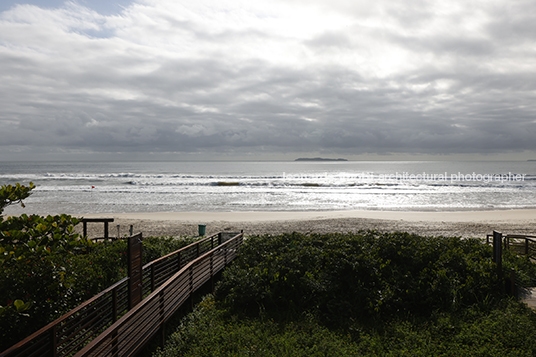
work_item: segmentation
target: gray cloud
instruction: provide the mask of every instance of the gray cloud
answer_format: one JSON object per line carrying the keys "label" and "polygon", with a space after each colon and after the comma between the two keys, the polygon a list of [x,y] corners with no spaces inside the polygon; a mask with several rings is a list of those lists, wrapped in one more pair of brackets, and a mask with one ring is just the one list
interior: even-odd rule
{"label": "gray cloud", "polygon": [[380,2],[371,8],[345,3],[316,1],[316,7],[299,1],[282,3],[268,10],[255,1],[242,6],[235,2],[184,4],[171,1],[148,1],[130,6],[118,15],[104,15],[71,2],[60,9],[43,9],[33,6],[18,6],[0,13],[0,145],[5,159],[14,152],[105,152],[249,153],[330,152],[351,155],[369,153],[480,154],[536,151],[533,138],[536,128],[534,46],[534,5],[520,1],[503,2],[498,5],[469,5],[461,1],[439,8],[431,1],[393,6],[388,2]]}

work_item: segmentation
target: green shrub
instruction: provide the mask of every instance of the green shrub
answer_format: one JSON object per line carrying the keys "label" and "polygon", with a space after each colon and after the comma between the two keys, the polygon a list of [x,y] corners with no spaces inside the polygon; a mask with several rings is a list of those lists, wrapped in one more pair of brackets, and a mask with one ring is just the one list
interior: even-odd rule
{"label": "green shrub", "polygon": [[170,338],[165,348],[153,354],[160,357],[173,356],[272,356],[276,357],[285,356],[302,356],[306,357],[321,356],[357,356],[359,352],[357,346],[351,342],[349,338],[333,332],[310,319],[284,324],[277,323],[273,320],[239,319],[231,319],[223,310],[217,309],[212,297],[208,296],[197,306],[193,313],[189,314],[178,329]]}
{"label": "green shrub", "polygon": [[0,350],[4,349],[50,321],[52,317],[57,316],[67,308],[76,295],[72,287],[74,279],[68,260],[88,251],[91,244],[88,240],[73,232],[73,227],[80,221],[68,215],[60,215],[43,217],[35,215],[4,218],[1,214],[6,206],[19,203],[24,207],[22,200],[28,197],[35,186],[31,182],[28,186],[18,185],[4,185],[0,187]]}
{"label": "green shrub", "polygon": [[533,356],[536,352],[536,313],[513,300],[505,299],[491,311],[483,311],[476,307],[467,308],[461,313],[443,313],[436,315],[425,321],[411,318],[393,318],[369,329],[359,329],[359,334],[352,334],[340,329],[329,329],[319,323],[310,315],[303,315],[287,321],[278,321],[268,318],[245,318],[230,314],[228,310],[222,309],[209,294],[193,311],[183,319],[181,324],[171,336],[163,349],[158,349],[153,355],[158,357],[175,356],[424,356]]}
{"label": "green shrub", "polygon": [[[474,304],[494,304],[504,297],[505,280],[495,274],[495,265],[491,261],[491,249],[479,240],[441,237],[425,237],[404,233],[381,233],[371,231],[349,234],[304,235],[295,233],[278,236],[262,236],[250,237],[241,248],[241,253],[232,266],[226,270],[216,292],[216,299],[234,311],[256,316],[263,313],[276,314],[299,314],[311,311],[329,325],[346,326],[355,320],[381,319],[395,315],[403,316],[409,314],[426,317],[435,312],[454,312]],[[521,270],[526,268],[516,265]]]}
{"label": "green shrub", "polygon": [[0,305],[8,307],[15,301],[20,300],[29,308],[22,311],[15,311],[0,316],[0,348],[7,347],[6,344],[14,343],[61,314],[72,305],[73,301],[78,301],[77,295],[73,286],[76,276],[72,269],[71,260],[87,252],[91,243],[73,232],[73,227],[79,221],[69,216],[65,215],[43,217],[23,215],[19,217],[10,217],[0,223],[0,269],[2,273],[0,277]]}
{"label": "green shrub", "polygon": [[163,350],[156,351],[155,356],[323,356],[330,355],[345,356],[531,356],[536,355],[536,313],[524,305],[507,296],[504,289],[508,274],[512,268],[524,283],[531,284],[536,271],[533,262],[505,251],[503,277],[499,277],[491,260],[491,248],[475,239],[421,237],[404,233],[360,232],[356,234],[337,234],[315,235],[291,234],[251,237],[243,244],[239,257],[225,270],[214,297],[207,297],[182,323]]}

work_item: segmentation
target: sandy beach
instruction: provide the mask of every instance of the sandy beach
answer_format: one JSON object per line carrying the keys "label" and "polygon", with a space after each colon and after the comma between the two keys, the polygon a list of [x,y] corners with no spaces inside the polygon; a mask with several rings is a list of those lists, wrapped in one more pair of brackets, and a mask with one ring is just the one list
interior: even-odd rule
{"label": "sandy beach", "polygon": [[[339,211],[273,212],[180,212],[96,214],[84,215],[85,218],[114,218],[114,222],[110,224],[110,236],[117,236],[117,225],[121,226],[118,233],[124,237],[132,224],[134,232],[142,232],[144,236],[168,236],[197,235],[199,224],[205,224],[207,235],[221,231],[238,231],[243,230],[246,235],[263,234],[277,234],[287,232],[312,232],[316,233],[345,232],[373,229],[383,231],[403,231],[424,235],[473,237],[484,238],[494,230],[504,233],[536,234],[536,209],[520,209],[518,210],[426,212],[404,211]],[[103,225],[99,223],[88,224],[88,236],[102,236]]]}

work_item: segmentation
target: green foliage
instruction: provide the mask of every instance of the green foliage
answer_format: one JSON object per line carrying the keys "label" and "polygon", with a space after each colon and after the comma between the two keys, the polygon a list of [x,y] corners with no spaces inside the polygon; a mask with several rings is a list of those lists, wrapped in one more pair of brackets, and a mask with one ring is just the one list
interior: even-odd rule
{"label": "green foliage", "polygon": [[536,314],[526,307],[514,301],[506,299],[494,309],[486,312],[474,307],[469,308],[461,314],[439,314],[424,322],[406,318],[396,318],[385,321],[378,329],[361,329],[359,336],[353,336],[346,331],[328,329],[309,315],[305,315],[286,322],[277,322],[272,319],[252,318],[240,318],[219,307],[209,295],[188,315],[183,319],[181,324],[168,340],[165,347],[156,351],[153,355],[157,357],[178,356],[424,356],[533,356],[536,352]]}
{"label": "green foliage", "polygon": [[307,311],[315,313],[327,324],[347,326],[356,320],[381,319],[395,315],[403,316],[408,314],[427,316],[434,312],[453,312],[474,304],[488,304],[497,302],[503,297],[505,281],[497,276],[489,247],[474,239],[435,237],[422,237],[405,233],[381,233],[371,231],[354,234],[303,235],[294,233],[275,237],[267,236],[250,237],[244,244],[237,260],[225,273],[216,293],[216,298],[230,308],[256,316],[267,311],[271,313],[298,314]]}
{"label": "green foliage", "polygon": [[[0,216],[0,288],[0,332],[0,347],[9,347],[5,345],[14,342],[49,321],[51,317],[56,316],[66,308],[70,302],[77,299],[73,289],[74,276],[72,272],[70,261],[76,257],[87,252],[91,245],[90,241],[74,233],[74,227],[80,221],[67,215],[41,217],[36,215],[22,215],[5,218]],[[30,195],[31,191],[35,186],[31,182],[29,186],[17,185],[3,185],[0,189],[0,213],[9,204],[19,203],[23,205],[22,200]]]}
{"label": "green foliage", "polygon": [[[30,308],[32,304],[31,302],[25,303],[22,300],[18,299],[19,300],[15,300],[11,305],[11,303],[6,306],[7,307],[0,306],[0,317],[3,315],[12,311],[16,313],[21,314]],[[25,316],[29,316],[26,314],[22,315]]]}
{"label": "green foliage", "polygon": [[470,355],[485,356],[533,356],[536,352],[536,314],[525,306],[514,301],[506,299],[491,311],[483,311],[474,307],[469,308],[460,314],[443,314],[425,322],[416,322],[409,319],[395,319],[387,321],[384,325],[381,332],[375,331],[363,332],[359,338],[354,341],[359,344],[363,355],[400,356],[466,356]]}
{"label": "green foliage", "polygon": [[70,272],[70,277],[73,282],[73,297],[69,307],[65,312],[100,292],[123,278],[127,276],[127,241],[122,239],[117,241],[101,242],[93,245],[87,253],[76,256],[68,261]]}
{"label": "green foliage", "polygon": [[43,217],[35,215],[28,216],[24,214],[20,216],[9,217],[5,220],[0,222],[0,266],[14,264],[18,261],[24,261],[28,259],[45,258],[55,255],[68,255],[83,252],[91,245],[90,241],[73,232],[74,226],[79,223],[79,219],[66,215],[60,215]]}
{"label": "green foliage", "polygon": [[216,296],[205,299],[182,323],[163,350],[156,351],[155,356],[321,356],[329,355],[390,356],[536,356],[536,313],[505,294],[504,286],[510,270],[514,270],[521,281],[529,285],[536,274],[535,265],[528,260],[505,252],[503,278],[497,276],[496,267],[491,261],[491,248],[476,239],[421,237],[404,233],[360,232],[356,234],[303,235],[294,233],[277,236],[255,236],[246,240],[236,261],[225,271],[216,291]]}
{"label": "green foliage", "polygon": [[223,310],[217,309],[213,299],[210,295],[202,301],[191,314],[184,319],[182,324],[171,337],[165,349],[159,351],[154,355],[159,357],[176,356],[303,356],[355,356],[360,354],[356,345],[352,343],[348,337],[337,334],[311,320],[306,320],[295,323],[281,324],[277,323],[273,320],[237,319],[230,319]]}
{"label": "green foliage", "polygon": [[11,204],[15,204],[20,203],[23,208],[24,206],[22,200],[28,197],[31,193],[30,191],[35,188],[34,184],[31,181],[28,186],[21,185],[18,182],[15,186],[11,185],[4,185],[0,186],[0,223],[1,221],[1,216],[5,207]]}

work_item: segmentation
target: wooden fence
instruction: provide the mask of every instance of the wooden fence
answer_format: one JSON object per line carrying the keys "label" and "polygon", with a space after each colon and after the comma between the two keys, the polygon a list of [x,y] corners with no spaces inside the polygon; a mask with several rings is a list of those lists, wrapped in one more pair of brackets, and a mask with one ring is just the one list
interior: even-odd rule
{"label": "wooden fence", "polygon": [[[513,234],[503,234],[502,236],[504,249],[509,249],[520,255],[525,255],[532,259],[536,259],[536,236],[531,235]],[[486,238],[487,244],[490,244],[493,234],[488,234]]]}
{"label": "wooden fence", "polygon": [[[503,273],[502,264],[502,250],[509,250],[519,255],[524,255],[534,261],[536,258],[536,236],[519,234],[504,234],[494,231],[493,234],[488,234],[486,237],[486,244],[493,244],[493,260],[496,264],[497,268],[497,272],[500,277]],[[509,285],[504,288],[506,288],[506,292],[513,296],[519,297],[523,295],[526,295],[533,285],[527,286],[523,285],[513,269],[511,270],[508,278],[509,280]]]}
{"label": "wooden fence", "polygon": [[[116,324],[128,316],[129,325],[138,319],[131,316],[142,306],[147,306],[146,300],[153,302],[155,293],[165,286],[164,292],[158,294],[165,294],[167,300],[172,296],[181,296],[180,301],[172,300],[179,306],[173,306],[172,312],[176,310],[184,300],[204,282],[211,278],[236,256],[236,250],[242,242],[242,234],[237,234],[231,238],[223,233],[217,233],[149,263],[142,267],[142,295],[148,297],[136,306],[130,306],[129,287],[129,276],[123,279],[13,346],[0,354],[0,357],[29,356],[72,356],[94,338],[107,329],[110,325],[123,336],[124,321],[117,328]],[[178,284],[171,284],[170,278],[184,280],[184,274],[190,274],[187,279],[190,285]],[[160,321],[166,321],[172,313],[166,302],[165,319]],[[169,291],[171,285],[176,289],[187,289],[184,291]],[[141,234],[130,238],[141,239]],[[123,347],[123,343],[115,346]],[[161,325],[157,323],[156,330]],[[151,336],[156,332],[150,331]],[[130,325],[129,329],[136,328]],[[142,326],[146,332],[146,326]],[[86,347],[95,345],[92,343]]]}
{"label": "wooden fence", "polygon": [[169,319],[185,302],[192,294],[196,290],[211,279],[216,273],[220,271],[232,260],[236,257],[244,235],[241,233],[232,238],[187,264],[141,302],[75,355],[76,357],[89,356],[131,356],[136,354],[165,324]]}

